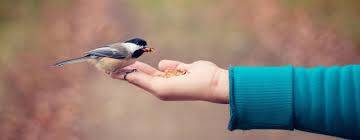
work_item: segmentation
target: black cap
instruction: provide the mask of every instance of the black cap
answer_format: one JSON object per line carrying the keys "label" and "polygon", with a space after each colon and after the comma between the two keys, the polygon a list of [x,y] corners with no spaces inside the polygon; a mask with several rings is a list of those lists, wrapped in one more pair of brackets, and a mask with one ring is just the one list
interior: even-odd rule
{"label": "black cap", "polygon": [[144,40],[140,38],[135,38],[131,39],[125,42],[126,43],[131,43],[141,46],[147,46],[147,42]]}

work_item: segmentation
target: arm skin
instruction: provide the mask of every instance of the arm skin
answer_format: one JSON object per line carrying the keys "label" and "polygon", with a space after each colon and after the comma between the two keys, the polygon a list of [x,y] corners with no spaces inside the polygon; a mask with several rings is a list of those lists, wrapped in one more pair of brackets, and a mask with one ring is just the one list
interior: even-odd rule
{"label": "arm skin", "polygon": [[[306,68],[289,66],[277,67],[230,67],[229,70],[221,69],[211,62],[205,61],[198,61],[188,64],[176,61],[168,60],[162,60],[159,64],[159,68],[156,69],[144,63],[138,62],[128,67],[128,69],[136,69],[139,71],[127,75],[128,82],[145,90],[162,100],[168,101],[189,100],[196,100],[207,101],[217,103],[229,103],[231,115],[229,125],[229,130],[240,129],[282,129],[291,130],[296,129],[316,133],[354,139],[360,139],[360,65]],[[167,69],[179,69],[187,71],[186,75],[168,78],[157,77]],[[124,80],[124,75],[120,74],[111,74],[112,78]]]}
{"label": "arm skin", "polygon": [[349,65],[347,66],[320,67],[308,68],[287,66],[283,67],[232,67],[229,69],[230,89],[230,97],[231,119],[229,125],[229,130],[240,129],[285,129],[289,130],[296,129],[311,132],[353,139],[360,139],[360,65]]}

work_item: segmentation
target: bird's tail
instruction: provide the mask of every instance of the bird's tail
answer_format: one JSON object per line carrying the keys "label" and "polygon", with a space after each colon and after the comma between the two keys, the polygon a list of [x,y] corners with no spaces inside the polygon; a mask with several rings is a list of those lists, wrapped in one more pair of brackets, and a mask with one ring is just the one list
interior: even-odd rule
{"label": "bird's tail", "polygon": [[78,63],[86,61],[92,57],[89,56],[84,56],[76,58],[75,58],[59,62],[52,65],[52,66],[57,67],[61,67],[65,65],[65,64],[69,64]]}

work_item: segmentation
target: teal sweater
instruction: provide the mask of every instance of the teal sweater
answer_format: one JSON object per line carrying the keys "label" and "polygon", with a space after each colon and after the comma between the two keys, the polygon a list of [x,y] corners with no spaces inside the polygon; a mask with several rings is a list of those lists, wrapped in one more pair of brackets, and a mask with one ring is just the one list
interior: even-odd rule
{"label": "teal sweater", "polygon": [[229,67],[230,95],[230,112],[231,116],[228,128],[229,130],[240,129],[284,129],[291,130],[296,129],[311,132],[353,139],[360,139],[360,65],[350,65],[346,66],[320,67],[308,68],[288,66],[278,67]]}

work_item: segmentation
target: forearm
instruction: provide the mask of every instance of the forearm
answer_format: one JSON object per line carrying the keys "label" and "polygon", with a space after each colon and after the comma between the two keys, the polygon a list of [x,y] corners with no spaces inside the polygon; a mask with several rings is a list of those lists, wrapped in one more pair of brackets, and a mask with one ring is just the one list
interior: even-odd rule
{"label": "forearm", "polygon": [[275,129],[298,129],[313,132],[338,136],[350,138],[359,137],[356,132],[360,132],[360,120],[358,116],[360,116],[360,95],[359,91],[360,85],[360,66],[333,67],[329,68],[320,67],[307,69],[303,68],[294,68],[290,66],[284,67],[233,67],[229,69],[230,90],[229,94],[230,98],[231,118],[229,125],[229,130],[238,129],[264,129],[268,128]]}
{"label": "forearm", "polygon": [[350,65],[351,66],[337,67],[339,66],[329,67],[318,67],[306,69],[304,68],[294,68],[294,126],[296,129],[313,132],[338,136],[349,138],[360,138],[360,66]]}
{"label": "forearm", "polygon": [[238,129],[292,129],[292,118],[293,113],[292,106],[292,66],[287,66],[285,67],[233,67],[229,68],[229,80],[230,90],[229,95],[230,99],[231,119],[229,123],[229,130]]}

